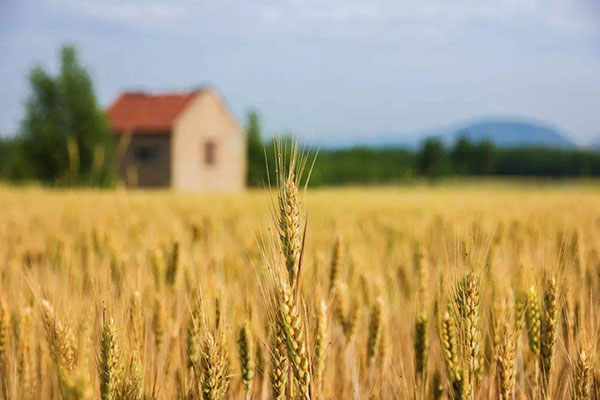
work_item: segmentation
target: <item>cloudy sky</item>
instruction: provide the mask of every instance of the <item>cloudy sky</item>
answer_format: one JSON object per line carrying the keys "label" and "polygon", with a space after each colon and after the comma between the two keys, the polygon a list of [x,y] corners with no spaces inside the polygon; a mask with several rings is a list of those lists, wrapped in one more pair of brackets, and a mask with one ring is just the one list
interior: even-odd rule
{"label": "cloudy sky", "polygon": [[0,133],[7,135],[17,130],[28,91],[27,72],[36,62],[56,72],[58,47],[64,42],[74,42],[93,77],[100,102],[106,106],[123,89],[180,90],[208,83],[216,87],[241,120],[250,106],[259,109],[268,132],[287,130],[316,143],[368,141],[383,134],[409,135],[475,118],[490,116],[518,116],[543,121],[565,130],[580,143],[600,139],[600,4],[599,0],[125,0],[0,0]]}

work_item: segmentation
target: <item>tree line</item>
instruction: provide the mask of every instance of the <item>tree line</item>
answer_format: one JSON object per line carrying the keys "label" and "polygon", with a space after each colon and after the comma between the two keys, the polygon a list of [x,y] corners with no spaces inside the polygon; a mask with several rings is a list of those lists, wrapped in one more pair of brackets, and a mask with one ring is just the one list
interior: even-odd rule
{"label": "tree line", "polygon": [[[582,149],[569,149],[538,147],[498,148],[489,140],[474,142],[463,136],[458,138],[454,144],[448,145],[438,138],[426,138],[416,150],[394,147],[375,148],[371,147],[355,147],[344,149],[318,149],[318,161],[312,167],[310,184],[315,186],[324,185],[355,184],[383,184],[396,183],[425,178],[432,180],[453,176],[513,176],[536,177],[600,177],[600,152]],[[268,182],[265,164],[269,166],[269,175],[274,177],[273,139],[261,140],[260,124],[256,112],[250,112],[248,118],[249,160],[248,181],[251,186],[260,186]],[[316,155],[317,149],[308,149],[311,158]]]}
{"label": "tree line", "polygon": [[426,140],[416,154],[416,162],[415,166],[420,174],[430,177],[449,175],[476,175],[563,177],[583,177],[600,176],[600,152],[584,149],[572,149],[541,147],[528,147],[506,148],[495,147],[492,142],[486,140],[476,143],[471,142],[465,137],[460,137],[453,146],[447,147],[438,139],[431,138]]}

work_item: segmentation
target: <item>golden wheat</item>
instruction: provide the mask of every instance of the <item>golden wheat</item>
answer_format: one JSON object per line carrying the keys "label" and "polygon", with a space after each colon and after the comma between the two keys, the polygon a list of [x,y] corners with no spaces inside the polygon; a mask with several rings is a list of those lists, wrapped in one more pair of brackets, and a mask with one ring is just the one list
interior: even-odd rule
{"label": "golden wheat", "polygon": [[[600,288],[600,189],[582,183],[540,187],[521,184],[470,184],[385,188],[301,189],[303,156],[298,155],[294,167],[284,158],[276,192],[254,191],[239,195],[196,195],[161,192],[72,190],[68,192],[35,188],[3,188],[0,198],[0,400],[86,400],[97,399],[152,400],[345,398],[412,399],[598,399],[597,311]],[[581,345],[584,338],[591,338],[589,346]]]}

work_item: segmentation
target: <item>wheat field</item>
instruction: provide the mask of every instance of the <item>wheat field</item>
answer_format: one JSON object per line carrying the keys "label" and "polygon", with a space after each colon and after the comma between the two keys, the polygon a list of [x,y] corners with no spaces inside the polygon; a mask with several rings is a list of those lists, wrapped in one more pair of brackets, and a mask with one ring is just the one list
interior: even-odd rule
{"label": "wheat field", "polygon": [[0,194],[0,382],[2,399],[566,399],[600,399],[597,315],[600,282],[600,189],[592,183],[449,183],[431,186],[311,189],[305,193],[295,168],[284,169],[272,190],[254,190],[238,195],[195,195],[156,191],[107,191],[1,187]]}

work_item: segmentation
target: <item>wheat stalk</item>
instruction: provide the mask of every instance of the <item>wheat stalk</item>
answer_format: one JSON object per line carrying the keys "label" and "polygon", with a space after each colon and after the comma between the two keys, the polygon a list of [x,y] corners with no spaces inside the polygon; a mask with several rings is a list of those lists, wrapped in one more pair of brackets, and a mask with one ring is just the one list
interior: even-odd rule
{"label": "wheat stalk", "polygon": [[313,369],[318,392],[322,395],[323,389],[323,378],[326,365],[328,334],[328,326],[327,307],[324,301],[320,301],[317,313],[316,327],[315,331],[314,348]]}
{"label": "wheat stalk", "polygon": [[31,316],[32,312],[31,308],[27,307],[21,313],[17,351],[18,355],[17,366],[17,370],[19,377],[19,390],[21,398],[26,400],[32,398],[34,389],[34,372],[33,357],[31,345]]}
{"label": "wheat stalk", "polygon": [[9,335],[9,313],[7,305],[4,296],[0,295],[0,368],[4,368],[6,357],[8,345]]}
{"label": "wheat stalk", "polygon": [[141,346],[145,339],[144,324],[144,317],[142,309],[142,302],[141,295],[139,291],[135,291],[130,298],[128,312],[128,316],[131,341],[134,346],[138,346],[141,350]]}

